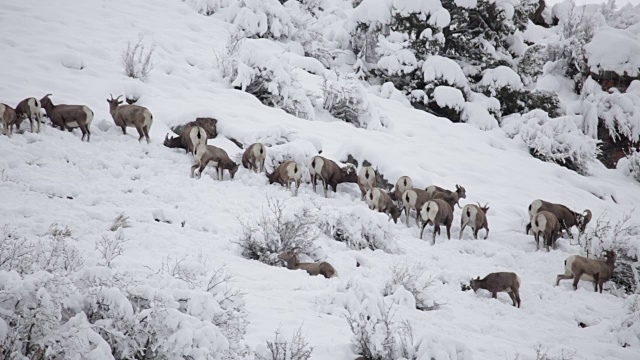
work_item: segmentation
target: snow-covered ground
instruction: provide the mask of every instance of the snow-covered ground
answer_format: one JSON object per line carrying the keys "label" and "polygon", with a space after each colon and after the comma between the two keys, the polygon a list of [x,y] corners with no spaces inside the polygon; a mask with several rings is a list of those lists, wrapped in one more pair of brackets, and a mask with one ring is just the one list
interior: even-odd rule
{"label": "snow-covered ground", "polygon": [[[98,262],[94,246],[118,214],[125,211],[133,225],[123,231],[128,239],[124,255],[116,260],[116,267],[133,269],[156,268],[168,257],[205,258],[216,267],[224,264],[246,296],[250,324],[245,338],[251,347],[262,344],[279,326],[288,337],[299,325],[314,349],[312,359],[354,359],[349,326],[337,309],[343,307],[334,295],[352,281],[361,281],[378,290],[388,281],[393,264],[422,262],[436,281],[428,295],[443,306],[437,311],[422,312],[402,306],[396,315],[413,322],[417,335],[431,335],[435,349],[439,343],[458,342],[465,351],[451,352],[436,359],[456,358],[493,359],[535,359],[534,345],[541,344],[557,355],[563,350],[575,353],[574,359],[639,359],[638,343],[623,349],[619,329],[626,312],[623,300],[608,293],[596,294],[588,283],[573,292],[568,281],[554,288],[555,276],[563,271],[563,259],[579,250],[564,238],[552,252],[536,252],[533,237],[524,234],[528,203],[537,198],[563,203],[577,210],[592,209],[595,219],[603,213],[616,220],[640,202],[639,184],[617,172],[594,163],[587,178],[561,167],[532,158],[522,141],[508,138],[500,128],[484,132],[469,124],[454,124],[389,99],[374,98],[377,109],[390,125],[379,132],[356,128],[317,110],[316,121],[304,120],[266,106],[244,92],[231,89],[217,76],[215,54],[225,46],[228,24],[199,14],[182,1],[129,1],[35,0],[27,2],[5,2],[0,13],[0,102],[16,105],[22,98],[52,93],[53,103],[86,104],[95,112],[90,143],[81,142],[79,132],[67,133],[46,125],[40,134],[27,133],[0,137],[0,224],[12,224],[22,236],[32,237],[44,234],[52,223],[68,225],[90,264]],[[206,173],[200,180],[189,179],[191,156],[161,145],[169,126],[189,121],[200,115],[218,118],[220,136],[209,143],[222,147],[238,160],[242,151],[226,137],[248,144],[259,140],[269,145],[268,170],[286,154],[305,165],[317,151],[334,160],[345,160],[348,154],[370,161],[391,181],[408,174],[419,188],[434,184],[448,188],[463,184],[468,194],[462,203],[489,203],[490,239],[474,241],[468,231],[458,240],[460,209],[455,210],[451,241],[440,235],[435,246],[430,244],[431,231],[418,240],[419,228],[399,223],[390,227],[399,248],[396,254],[366,250],[354,251],[324,235],[317,239],[318,257],[333,264],[340,276],[329,280],[244,259],[235,241],[242,233],[236,216],[259,216],[269,196],[284,200],[293,197],[285,188],[268,184],[266,177],[241,168],[233,180],[215,181]],[[113,124],[105,98],[125,93],[142,94],[138,104],[148,107],[154,115],[150,145],[138,143],[134,128],[126,136]],[[515,271],[521,278],[522,309],[512,307],[506,293],[493,300],[487,292],[461,292],[460,283],[496,271]],[[155,46],[155,66],[147,83],[125,77],[119,58],[128,41],[136,41],[141,34]],[[290,205],[313,204],[324,211],[365,208],[356,185],[342,185],[327,200],[312,192],[310,184],[303,184],[298,197],[287,201]],[[305,84],[311,88],[317,79],[306,73]]]}

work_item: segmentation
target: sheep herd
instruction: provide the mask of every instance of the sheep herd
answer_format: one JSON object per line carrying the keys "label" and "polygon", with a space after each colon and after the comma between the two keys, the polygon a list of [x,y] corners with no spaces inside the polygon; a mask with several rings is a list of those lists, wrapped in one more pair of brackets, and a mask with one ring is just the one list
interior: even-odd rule
{"label": "sheep herd", "polygon": [[[459,201],[466,198],[466,189],[458,184],[454,190],[448,190],[432,185],[424,189],[414,187],[411,177],[403,176],[398,179],[393,190],[388,192],[378,186],[379,173],[370,166],[363,166],[358,173],[351,163],[341,167],[335,162],[319,155],[313,157],[308,165],[314,194],[319,178],[326,198],[330,187],[336,193],[338,183],[356,183],[361,191],[361,199],[365,201],[370,209],[387,214],[396,223],[404,211],[407,226],[410,226],[410,211],[414,210],[416,225],[421,226],[420,239],[427,225],[433,225],[432,244],[440,233],[440,227],[445,226],[449,240],[455,205],[460,206]],[[90,126],[94,115],[92,110],[84,105],[54,105],[48,94],[39,100],[32,97],[23,100],[14,108],[6,104],[0,104],[0,121],[4,124],[5,135],[12,136],[14,126],[19,129],[20,123],[27,118],[31,124],[31,131],[40,131],[41,109],[44,109],[53,126],[70,131],[78,127],[82,132],[82,140],[90,141],[91,135]],[[530,222],[526,228],[526,233],[532,232],[538,248],[542,236],[546,250],[555,246],[556,240],[565,232],[572,238],[571,228],[576,227],[581,235],[592,217],[590,209],[578,214],[563,205],[535,199],[528,208]],[[239,167],[223,149],[207,144],[209,136],[206,129],[197,125],[191,125],[178,137],[165,138],[164,145],[171,148],[181,148],[193,154],[194,163],[191,167],[191,177],[200,176],[207,166],[215,167],[217,179],[222,180],[226,169],[232,180]],[[565,263],[565,272],[557,276],[556,287],[562,279],[572,279],[575,290],[580,280],[594,282],[594,291],[602,290],[603,283],[612,278],[616,255],[615,251],[608,251],[605,260],[594,260],[575,255],[568,257]],[[301,183],[303,166],[289,159],[277,166],[271,174],[264,170],[267,149],[262,143],[255,143],[245,149],[241,162],[244,167],[259,173],[265,172],[270,184],[277,183],[289,188],[295,183],[294,195],[298,192]],[[144,137],[149,144],[149,131],[154,118],[147,108],[136,105],[123,105],[119,95],[115,100],[112,95],[107,101],[112,118],[126,135],[126,127],[135,127],[138,132],[140,142]],[[500,272],[471,280],[470,287],[474,290],[487,289],[495,299],[498,292],[507,292],[516,306],[520,307],[519,291],[521,280],[517,274],[510,272]],[[480,230],[485,229],[484,240],[488,238],[489,230],[487,218],[488,204],[483,205],[466,204],[462,209],[459,239],[467,226],[471,227],[475,240]],[[288,269],[304,269],[311,275],[322,275],[328,278],[338,273],[329,263],[299,263],[294,252],[284,252],[278,257],[286,263]]]}

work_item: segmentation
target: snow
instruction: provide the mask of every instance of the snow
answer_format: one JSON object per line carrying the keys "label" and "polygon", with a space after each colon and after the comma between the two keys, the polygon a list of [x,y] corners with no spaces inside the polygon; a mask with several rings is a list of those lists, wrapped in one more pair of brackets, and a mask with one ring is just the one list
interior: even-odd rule
{"label": "snow", "polygon": [[422,66],[422,70],[424,75],[424,81],[426,82],[443,81],[451,86],[464,87],[467,85],[467,79],[459,65],[453,60],[437,55],[427,57]]}
{"label": "snow", "polygon": [[522,81],[519,75],[512,69],[508,67],[504,66],[498,66],[498,67],[491,69],[485,71],[479,85],[487,87],[491,89],[497,89],[501,88],[506,87],[516,90],[522,89],[523,85]]}
{"label": "snow", "polygon": [[588,60],[588,64],[592,72],[597,73],[604,71],[611,71],[633,77],[640,75],[640,40],[638,35],[626,30],[616,29],[605,26],[597,29],[594,34],[593,38],[589,43],[584,46]]}
{"label": "snow", "polygon": [[[314,122],[263,105],[251,95],[232,88],[216,74],[213,51],[223,51],[230,24],[223,21],[225,13],[204,17],[184,2],[113,0],[106,4],[76,0],[35,0],[6,5],[0,15],[0,32],[13,35],[3,38],[0,99],[12,105],[29,95],[39,97],[51,92],[58,103],[85,104],[95,111],[91,143],[81,142],[79,132],[63,132],[46,125],[40,134],[16,134],[11,138],[0,136],[0,217],[26,239],[40,239],[52,223],[68,225],[75,237],[74,244],[87,260],[71,280],[94,283],[86,288],[105,286],[101,298],[122,304],[112,310],[125,315],[130,309],[117,292],[104,284],[117,273],[134,273],[149,283],[128,285],[126,290],[167,307],[162,317],[155,309],[145,312],[166,335],[162,348],[174,356],[177,351],[197,357],[207,350],[215,358],[230,341],[207,318],[218,313],[209,295],[187,289],[177,278],[161,289],[162,280],[147,279],[148,268],[159,269],[168,256],[204,267],[197,259],[217,268],[224,265],[243,294],[249,321],[245,342],[252,348],[263,346],[279,326],[287,337],[303,323],[303,333],[314,349],[312,360],[356,359],[344,308],[368,312],[395,303],[396,316],[414,324],[418,358],[463,359],[535,358],[534,346],[540,342],[556,355],[564,349],[575,353],[575,359],[637,359],[638,326],[621,327],[629,316],[630,300],[592,292],[591,285],[582,283],[575,293],[569,284],[553,285],[566,257],[580,250],[567,239],[560,239],[558,250],[536,253],[533,238],[523,233],[529,203],[538,197],[617,218],[640,202],[637,184],[624,174],[595,165],[589,178],[532,157],[521,139],[511,139],[500,130],[479,131],[490,122],[481,109],[491,99],[465,101],[460,90],[442,86],[434,89],[435,100],[467,111],[469,124],[457,124],[408,107],[393,99],[394,89],[382,84],[381,92],[390,100],[368,93],[366,100],[392,127],[376,122],[377,132],[340,122],[318,107]],[[489,240],[473,241],[468,233],[458,240],[460,209],[455,210],[452,240],[438,235],[436,246],[418,238],[419,228],[395,223],[365,207],[356,184],[342,184],[326,199],[303,183],[297,198],[281,186],[269,185],[265,176],[240,168],[234,180],[189,179],[191,156],[161,145],[170,125],[198,114],[218,118],[220,135],[209,143],[224,148],[236,160],[242,152],[228,137],[246,144],[259,140],[268,144],[267,169],[271,172],[276,162],[291,157],[306,167],[308,159],[322,149],[322,155],[343,162],[349,154],[370,161],[391,181],[408,174],[419,188],[434,184],[451,189],[457,183],[467,188],[465,203],[491,203]],[[356,242],[378,241],[384,250],[354,249],[323,234],[314,241],[318,249],[312,259],[330,262],[339,272],[338,278],[325,279],[243,258],[236,241],[242,232],[235,215],[260,216],[269,196],[287,202],[288,206],[317,208],[317,216],[327,227],[343,225]],[[150,144],[140,144],[131,128],[126,136],[113,123],[104,98],[125,92],[140,94],[139,104],[148,107],[154,115]],[[416,300],[399,287],[390,296],[381,295],[394,264],[422,262],[435,284],[424,292],[442,307],[425,313],[409,307]],[[299,81],[309,91],[320,70],[317,63],[268,39],[249,39],[255,53],[242,53],[253,61],[280,61],[307,75]],[[492,300],[486,291],[462,292],[459,284],[491,271],[516,271],[522,279],[522,309],[512,308],[505,293]],[[154,69],[146,83],[124,77],[119,54],[136,33],[144,33],[157,46]],[[78,338],[73,347],[80,358],[107,358],[108,350],[81,315],[74,316],[64,326],[65,345]],[[29,303],[37,297],[54,308],[60,304],[44,284],[51,276],[41,271],[28,278],[1,270],[0,291],[19,291]],[[114,217],[123,212],[130,217],[131,227],[121,230],[127,239],[123,255],[115,260],[113,274],[96,265],[100,259],[95,242],[107,235]],[[458,63],[434,55],[424,62],[425,79],[463,88],[468,85]],[[382,23],[391,1],[364,0],[370,5],[362,16]],[[61,48],[76,55],[61,63]],[[15,304],[3,297],[0,307],[13,309]],[[187,305],[176,302],[176,296],[188,294]],[[0,319],[0,342],[8,324]],[[580,321],[591,325],[585,329],[577,327]],[[616,203],[605,195],[618,194]]]}

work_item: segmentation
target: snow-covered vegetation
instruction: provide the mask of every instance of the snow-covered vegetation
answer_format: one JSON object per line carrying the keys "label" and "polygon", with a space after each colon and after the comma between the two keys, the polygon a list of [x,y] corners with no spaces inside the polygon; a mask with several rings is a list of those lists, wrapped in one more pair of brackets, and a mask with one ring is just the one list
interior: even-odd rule
{"label": "snow-covered vegetation", "polygon": [[[22,99],[49,94],[55,104],[84,104],[92,111],[91,142],[82,142],[72,119],[61,132],[46,120],[38,134],[25,124],[11,136],[0,136],[0,359],[267,359],[272,360],[357,359],[636,359],[640,348],[640,219],[634,211],[640,201],[640,26],[640,5],[605,4],[582,6],[567,0],[542,8],[537,0],[184,0],[123,1],[37,0],[3,4],[0,13],[0,99],[3,122]],[[310,158],[319,154],[341,164],[371,165],[393,185],[400,176],[409,175],[416,187],[464,185],[467,194],[459,203],[489,203],[490,238],[476,241],[468,233],[457,239],[461,210],[455,206],[451,240],[442,231],[434,244],[420,239],[413,212],[396,223],[367,207],[356,184],[342,183],[326,198],[309,185]],[[266,145],[268,174],[286,160],[296,161],[304,173],[298,195],[241,166],[233,179],[188,178],[193,156],[161,144],[167,132],[198,117],[216,118],[216,137],[208,140],[238,164],[246,147],[258,141]],[[528,206],[538,198],[595,214],[583,235],[559,239],[557,250],[536,252],[533,237],[523,231],[529,221]],[[596,258],[607,249],[616,249],[619,263],[603,294],[593,293],[591,284],[582,280],[575,293],[568,282],[553,286],[569,254]],[[111,93],[152,111],[149,145],[114,124],[106,100]],[[514,271],[520,276],[522,308],[514,308],[506,295],[467,291],[470,279],[499,271]],[[329,279],[286,268],[280,253],[293,250],[300,262],[331,263],[338,275]]]}

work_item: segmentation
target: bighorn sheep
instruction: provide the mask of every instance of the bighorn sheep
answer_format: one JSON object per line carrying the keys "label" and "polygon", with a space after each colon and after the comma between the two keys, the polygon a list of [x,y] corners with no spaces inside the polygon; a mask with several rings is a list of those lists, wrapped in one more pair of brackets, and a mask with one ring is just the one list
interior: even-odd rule
{"label": "bighorn sheep", "polygon": [[314,193],[316,192],[316,183],[317,177],[320,177],[323,185],[324,192],[324,196],[327,197],[327,191],[330,184],[333,191],[336,192],[338,184],[346,182],[356,183],[359,180],[354,167],[350,165],[341,168],[333,161],[320,156],[314,156],[311,161],[309,170]]}
{"label": "bighorn sheep", "polygon": [[432,223],[434,227],[432,243],[435,244],[436,233],[440,235],[440,226],[445,225],[446,227],[448,240],[451,238],[450,231],[453,219],[453,209],[446,201],[439,199],[427,201],[421,208],[420,214],[422,221],[422,226],[420,235],[420,239],[422,239],[423,233],[425,228],[428,224]]}
{"label": "bighorn sheep", "polygon": [[84,140],[85,136],[87,137],[87,142],[89,142],[91,134],[90,127],[94,114],[92,110],[87,106],[83,105],[68,105],[66,104],[54,105],[50,99],[51,94],[46,94],[40,101],[41,106],[45,109],[47,115],[53,124],[61,129],[70,131],[74,128],[79,127],[83,134],[81,140]]}
{"label": "bighorn sheep", "polygon": [[6,104],[0,104],[0,120],[4,125],[5,132],[7,136],[11,137],[13,131],[13,127],[17,122],[17,118],[16,111],[10,106]]}
{"label": "bighorn sheep", "polygon": [[443,193],[450,196],[451,198],[455,200],[455,205],[456,203],[460,209],[459,200],[460,199],[466,198],[466,192],[465,188],[461,186],[456,184],[456,190],[454,191],[447,190],[443,188],[433,185],[429,186],[425,189],[431,198],[437,193]]}
{"label": "bighorn sheep", "polygon": [[318,275],[322,275],[326,278],[336,277],[337,273],[334,267],[330,264],[326,262],[314,263],[299,263],[296,255],[294,251],[289,250],[282,253],[277,257],[286,262],[287,269],[294,270],[303,269],[310,275],[314,276]]}
{"label": "bighorn sheep", "polygon": [[199,169],[198,177],[201,177],[203,171],[209,163],[216,168],[216,178],[219,180],[223,180],[224,176],[224,170],[228,170],[232,180],[239,167],[239,165],[233,162],[225,150],[211,145],[200,144],[194,151],[194,159],[195,161],[191,168],[191,176],[193,179],[195,170]]}
{"label": "bighorn sheep", "polygon": [[266,173],[270,184],[276,182],[290,189],[291,182],[296,182],[296,187],[294,193],[296,196],[300,186],[302,174],[302,169],[300,165],[291,160],[289,160],[282,163],[270,174]]}
{"label": "bighorn sheep", "polygon": [[207,145],[207,133],[205,129],[201,127],[197,126],[190,126],[179,136],[172,136],[170,139],[168,132],[164,141],[164,146],[171,148],[179,148],[184,149],[188,153],[194,154],[196,148],[200,145]]}
{"label": "bighorn sheep", "polygon": [[542,233],[544,241],[544,245],[547,251],[549,251],[549,246],[553,246],[555,250],[555,243],[561,234],[561,227],[558,218],[553,213],[546,211],[541,211],[536,214],[532,220],[532,228],[536,243],[537,249],[539,249],[539,238]]}
{"label": "bighorn sheep", "polygon": [[261,143],[254,143],[247,148],[244,152],[242,156],[242,165],[246,168],[253,170],[260,173],[264,171],[264,165],[266,157],[266,151],[265,146]]}
{"label": "bighorn sheep", "polygon": [[[585,230],[592,217],[592,212],[587,209],[581,214],[573,211],[564,205],[552,203],[540,199],[536,199],[530,204],[528,208],[530,220],[533,219],[534,215],[541,211],[547,211],[553,213],[557,218],[563,231],[567,232],[570,238],[572,238],[571,229],[574,225],[578,228],[579,234],[582,234]],[[526,233],[528,233],[532,226],[531,221],[526,227]]]}
{"label": "bighorn sheep", "polygon": [[37,132],[40,133],[41,113],[41,106],[40,101],[33,97],[29,97],[21,101],[16,107],[16,114],[18,119],[18,123],[26,118],[29,120],[31,127],[31,132],[34,133],[34,120],[37,124]]}
{"label": "bighorn sheep", "polygon": [[396,223],[401,214],[401,209],[397,207],[387,192],[379,188],[373,188],[368,190],[365,196],[365,199],[370,209],[385,213]]}
{"label": "bighorn sheep", "polygon": [[492,298],[497,299],[497,292],[507,292],[513,302],[513,306],[520,308],[521,300],[519,294],[519,288],[521,284],[521,280],[517,274],[512,272],[497,272],[489,274],[482,279],[478,277],[471,280],[470,285],[475,293],[479,289],[485,289],[492,293]]}
{"label": "bighorn sheep", "polygon": [[408,176],[401,176],[397,181],[395,185],[394,191],[390,195],[393,200],[397,202],[399,207],[403,206],[402,205],[402,196],[405,192],[407,190],[413,189],[413,184],[412,179]]}
{"label": "bighorn sheep", "polygon": [[573,279],[573,284],[574,290],[577,290],[577,286],[580,280],[593,282],[594,286],[594,291],[598,292],[598,285],[600,289],[600,293],[602,293],[604,282],[610,280],[613,274],[615,267],[615,262],[617,255],[615,251],[610,250],[605,253],[606,260],[600,260],[590,259],[576,255],[569,256],[565,261],[565,273],[557,275],[556,286],[559,285],[560,280],[567,279]]}
{"label": "bighorn sheep", "polygon": [[409,227],[409,217],[410,209],[414,209],[416,213],[415,220],[416,218],[416,225],[419,226],[420,211],[424,203],[431,198],[425,190],[414,188],[416,189],[412,189],[406,190],[402,196],[402,201],[405,212],[407,224],[407,227]]}
{"label": "bighorn sheep", "polygon": [[478,239],[478,233],[480,229],[485,229],[486,233],[484,239],[488,238],[489,231],[487,219],[486,215],[489,209],[488,204],[481,206],[479,202],[478,205],[470,204],[465,205],[462,211],[461,224],[460,234],[459,238],[462,239],[462,235],[464,228],[468,225],[472,228],[474,235],[474,239]]}
{"label": "bighorn sheep", "polygon": [[136,105],[119,105],[123,102],[118,99],[122,96],[120,95],[115,100],[111,94],[111,99],[107,99],[112,117],[116,125],[120,127],[126,136],[126,127],[135,127],[139,134],[139,143],[145,136],[147,143],[150,143],[149,131],[153,121],[153,117],[150,111],[144,107]]}
{"label": "bighorn sheep", "polygon": [[373,189],[376,185],[376,171],[370,166],[362,167],[362,168],[358,175],[357,182],[361,192],[362,198],[360,199],[364,200],[368,190]]}

